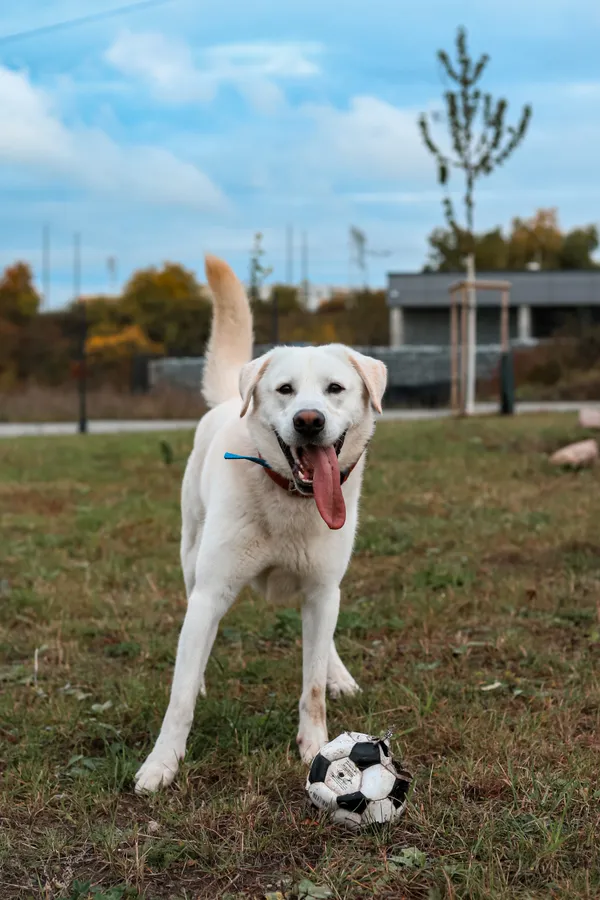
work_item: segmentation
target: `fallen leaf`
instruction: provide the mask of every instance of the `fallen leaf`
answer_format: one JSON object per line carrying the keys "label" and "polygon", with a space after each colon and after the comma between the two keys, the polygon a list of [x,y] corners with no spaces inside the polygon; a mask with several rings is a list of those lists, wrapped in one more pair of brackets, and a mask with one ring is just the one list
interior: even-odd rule
{"label": "fallen leaf", "polygon": [[400,854],[388,857],[388,861],[394,865],[406,868],[423,868],[426,864],[427,858],[424,852],[415,847],[406,847],[401,850]]}
{"label": "fallen leaf", "polygon": [[504,687],[504,683],[497,681],[491,684],[483,686],[480,689],[481,691],[486,692],[493,691]]}
{"label": "fallen leaf", "polygon": [[325,900],[332,896],[332,891],[328,888],[324,886],[319,886],[307,879],[303,879],[296,887],[296,892],[299,900]]}

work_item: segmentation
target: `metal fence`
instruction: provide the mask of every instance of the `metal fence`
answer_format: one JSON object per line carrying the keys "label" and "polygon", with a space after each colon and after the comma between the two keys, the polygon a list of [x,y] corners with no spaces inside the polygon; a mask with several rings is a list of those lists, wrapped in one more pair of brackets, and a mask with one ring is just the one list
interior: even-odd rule
{"label": "metal fence", "polygon": [[[446,404],[449,400],[450,382],[450,348],[442,346],[407,346],[401,348],[379,347],[355,347],[359,351],[385,362],[388,369],[388,387],[385,400],[390,403],[433,406]],[[204,361],[202,357],[190,358],[163,358],[149,362],[149,381],[151,386],[167,384],[198,390],[200,386]],[[501,349],[500,344],[491,344],[477,347],[476,366],[477,379],[488,380],[498,371]],[[265,346],[256,346],[255,357],[270,349]],[[520,346],[515,340],[513,346]]]}

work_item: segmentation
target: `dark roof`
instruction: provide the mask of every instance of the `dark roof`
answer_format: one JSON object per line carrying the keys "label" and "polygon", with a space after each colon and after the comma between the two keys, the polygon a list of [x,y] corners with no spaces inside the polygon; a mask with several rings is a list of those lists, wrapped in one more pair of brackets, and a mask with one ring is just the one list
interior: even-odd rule
{"label": "dark roof", "polygon": [[[511,305],[550,306],[600,306],[600,270],[579,271],[515,272],[477,272],[477,279],[489,281],[509,281],[511,285]],[[449,305],[449,287],[466,276],[462,273],[389,273],[387,294],[389,306],[422,307],[445,307]],[[486,290],[478,293],[478,306],[498,306],[500,302],[500,292]]]}

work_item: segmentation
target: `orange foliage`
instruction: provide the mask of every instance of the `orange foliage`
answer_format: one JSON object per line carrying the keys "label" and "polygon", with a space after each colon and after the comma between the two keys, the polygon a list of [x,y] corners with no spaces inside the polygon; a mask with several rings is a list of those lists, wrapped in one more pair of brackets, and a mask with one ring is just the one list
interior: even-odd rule
{"label": "orange foliage", "polygon": [[164,351],[163,345],[149,339],[139,325],[130,325],[115,333],[104,335],[93,335],[86,340],[86,351],[91,356],[95,356],[128,357],[136,353],[152,355],[161,355]]}

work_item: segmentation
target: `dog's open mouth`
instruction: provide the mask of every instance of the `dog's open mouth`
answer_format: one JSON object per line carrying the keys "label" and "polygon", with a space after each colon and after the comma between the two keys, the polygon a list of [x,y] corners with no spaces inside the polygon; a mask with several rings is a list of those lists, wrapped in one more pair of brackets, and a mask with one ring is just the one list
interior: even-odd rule
{"label": "dog's open mouth", "polygon": [[338,458],[346,438],[346,432],[330,447],[311,444],[303,446],[291,447],[276,433],[279,444],[290,467],[296,489],[303,495],[314,496],[321,516],[331,529],[341,528],[345,521],[345,505],[341,489],[341,479]]}
{"label": "dog's open mouth", "polygon": [[[314,460],[315,454],[326,453],[329,448],[309,444],[304,446],[292,447],[285,443],[276,431],[276,437],[290,467],[294,481],[298,490],[303,493],[312,494],[315,471]],[[336,459],[340,455],[346,436],[346,431],[333,443]]]}

